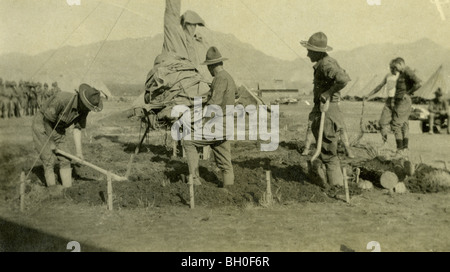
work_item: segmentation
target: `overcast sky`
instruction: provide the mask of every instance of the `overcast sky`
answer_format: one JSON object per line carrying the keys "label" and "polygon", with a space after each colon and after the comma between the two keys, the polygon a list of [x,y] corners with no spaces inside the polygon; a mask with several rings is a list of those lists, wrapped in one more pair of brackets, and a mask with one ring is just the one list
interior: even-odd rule
{"label": "overcast sky", "polygon": [[[408,43],[423,38],[428,38],[450,49],[450,4],[442,4],[441,12],[430,0],[379,0],[382,5],[369,5],[368,2],[377,0],[189,0],[182,0],[182,12],[188,9],[194,10],[202,16],[211,30],[227,33],[232,33],[239,39],[270,55],[289,60],[305,55],[305,51],[298,42],[307,38],[316,31],[324,31],[329,39],[329,45],[338,50],[346,50],[372,43]],[[164,0],[80,0],[81,5],[68,6],[67,2],[76,0],[0,0],[0,54],[15,52],[34,54],[67,45],[75,46],[104,40],[115,23],[123,8],[128,4],[122,16],[113,29],[109,40],[150,36],[161,33],[163,25]]]}

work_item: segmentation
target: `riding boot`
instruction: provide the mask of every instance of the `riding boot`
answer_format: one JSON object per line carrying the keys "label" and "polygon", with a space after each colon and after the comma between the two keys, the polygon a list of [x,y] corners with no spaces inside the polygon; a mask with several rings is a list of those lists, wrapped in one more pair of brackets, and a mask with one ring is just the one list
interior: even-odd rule
{"label": "riding boot", "polygon": [[326,164],[326,170],[329,184],[333,186],[342,186],[344,185],[343,178],[343,174],[340,165],[339,161],[335,161],[337,162],[331,162]]}
{"label": "riding boot", "polygon": [[329,187],[328,182],[327,175],[326,175],[324,170],[323,165],[320,161],[317,160],[313,162],[308,161],[309,172],[309,176],[312,181],[321,187],[325,189]]}
{"label": "riding boot", "polygon": [[56,184],[56,179],[55,174],[53,168],[49,168],[44,170],[45,179],[47,186],[48,187],[55,186]]}
{"label": "riding boot", "polygon": [[61,168],[60,171],[60,176],[63,187],[68,188],[72,187],[72,170],[69,166],[69,168]]}
{"label": "riding boot", "polygon": [[223,184],[224,188],[226,186],[230,186],[234,185],[234,174],[235,173],[231,172],[226,171],[228,172],[223,171]]}

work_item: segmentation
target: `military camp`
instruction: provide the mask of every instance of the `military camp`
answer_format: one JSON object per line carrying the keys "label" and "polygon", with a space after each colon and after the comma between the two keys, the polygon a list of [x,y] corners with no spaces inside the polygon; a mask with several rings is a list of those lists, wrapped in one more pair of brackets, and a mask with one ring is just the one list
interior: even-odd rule
{"label": "military camp", "polygon": [[[400,1],[379,6],[355,0],[347,8],[332,1],[164,0],[58,1],[0,1],[3,18],[0,29],[10,29],[0,56],[0,252],[177,252],[189,254],[196,252],[227,252],[241,255],[274,252],[450,252],[449,212],[450,190],[450,108],[450,40],[443,34],[442,20],[434,5],[426,1],[414,0],[416,6]],[[177,272],[188,264],[174,257],[170,263]],[[22,42],[25,35],[37,41],[33,46]],[[29,21],[6,20],[13,17],[28,17]],[[422,23],[410,18],[420,15],[424,18]],[[55,3],[55,12],[50,12],[50,2]],[[55,16],[44,21],[42,14]],[[404,20],[396,13],[409,14]],[[435,24],[434,32],[425,26]]]}

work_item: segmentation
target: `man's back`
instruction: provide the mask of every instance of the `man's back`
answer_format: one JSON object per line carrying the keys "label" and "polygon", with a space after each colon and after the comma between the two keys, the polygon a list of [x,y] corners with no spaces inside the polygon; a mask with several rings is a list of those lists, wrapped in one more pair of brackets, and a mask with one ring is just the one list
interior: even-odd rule
{"label": "man's back", "polygon": [[224,115],[226,112],[226,105],[234,105],[235,93],[237,92],[237,88],[234,80],[231,76],[226,70],[222,70],[215,76],[211,86],[212,91],[212,95],[211,99],[206,104],[213,105],[218,105],[222,108]]}

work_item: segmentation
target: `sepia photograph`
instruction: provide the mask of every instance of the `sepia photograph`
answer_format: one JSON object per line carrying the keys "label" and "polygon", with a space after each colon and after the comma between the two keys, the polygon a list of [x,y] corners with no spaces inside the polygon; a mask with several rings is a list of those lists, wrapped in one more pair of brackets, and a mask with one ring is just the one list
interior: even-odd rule
{"label": "sepia photograph", "polygon": [[[0,252],[164,252],[183,253],[170,259],[174,268],[275,268],[270,253],[339,252],[450,252],[450,2],[443,0],[43,0],[0,0],[0,200]],[[210,258],[208,253],[223,253],[220,258]]]}

